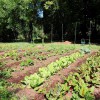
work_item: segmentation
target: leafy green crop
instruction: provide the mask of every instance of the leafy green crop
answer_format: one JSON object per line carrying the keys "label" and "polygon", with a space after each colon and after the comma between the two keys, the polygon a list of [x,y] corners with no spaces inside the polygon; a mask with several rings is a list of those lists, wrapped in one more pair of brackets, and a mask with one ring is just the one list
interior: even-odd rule
{"label": "leafy green crop", "polygon": [[39,60],[46,60],[47,59],[46,56],[45,56],[40,55],[35,57]]}
{"label": "leafy green crop", "polygon": [[0,62],[0,66],[1,68],[5,66],[5,63],[4,62]]}
{"label": "leafy green crop", "polygon": [[38,73],[36,73],[28,77],[29,76],[25,77],[24,81],[22,81],[24,84],[29,85],[33,88],[37,87],[38,86],[44,82],[44,80],[45,80],[52,75],[61,69],[68,66],[68,65],[72,63],[77,59],[78,59],[78,58],[83,56],[84,55],[79,52],[72,54],[69,56],[62,57],[58,60],[57,60],[54,62],[53,62],[46,67],[40,68],[39,69]]}
{"label": "leafy green crop", "polygon": [[[59,99],[63,100],[64,99],[64,95],[66,95],[66,92],[71,92],[72,94],[72,96],[70,100],[93,100],[95,99],[93,95],[93,94],[95,87],[99,87],[98,86],[100,87],[100,66],[97,66],[100,64],[99,60],[100,62],[100,53],[97,53],[97,54],[87,59],[86,63],[82,64],[81,66],[77,68],[77,72],[73,73],[69,73],[71,74],[66,78],[65,79],[63,84],[60,84],[60,83],[56,85],[56,87],[52,89],[47,93],[48,92],[39,89],[38,92],[40,93],[44,93],[46,94],[46,98],[49,100],[52,98],[56,98],[53,100],[61,100]],[[60,87],[60,89],[58,88]],[[59,87],[58,86],[59,84]]]}
{"label": "leafy green crop", "polygon": [[29,66],[34,65],[34,63],[32,59],[27,59],[26,61],[22,61],[20,65],[21,66]]}
{"label": "leafy green crop", "polygon": [[4,69],[2,72],[0,69],[0,76],[4,78],[8,78],[12,76],[11,75],[12,69],[6,68],[8,69]]}
{"label": "leafy green crop", "polygon": [[10,84],[6,81],[4,79],[0,79],[0,100],[18,100],[16,96],[14,94],[7,90],[7,88]]}

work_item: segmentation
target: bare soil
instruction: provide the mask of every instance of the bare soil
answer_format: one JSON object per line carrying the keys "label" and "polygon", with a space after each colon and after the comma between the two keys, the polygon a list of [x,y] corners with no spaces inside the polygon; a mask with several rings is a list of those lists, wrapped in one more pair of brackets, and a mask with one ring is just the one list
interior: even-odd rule
{"label": "bare soil", "polygon": [[[59,81],[59,83],[63,83],[65,77],[66,77],[71,73],[69,72],[73,72],[77,71],[76,67],[79,66],[86,61],[87,58],[95,54],[97,52],[93,52],[89,54],[84,56],[85,57],[80,58],[76,61],[68,66],[68,67],[61,70],[56,74],[52,76],[46,81],[45,82],[44,84],[39,87],[41,88],[45,88],[48,92],[51,88],[55,87],[55,86]],[[48,85],[47,86],[47,84],[48,84]]]}
{"label": "bare soil", "polygon": [[69,55],[75,52],[77,52],[77,50],[73,51],[69,51],[71,52],[67,53],[60,55],[50,57],[46,60],[40,61],[35,64],[33,65],[35,66],[30,66],[23,69],[25,70],[21,70],[17,72],[13,72],[12,75],[12,76],[9,80],[8,78],[8,82],[10,82],[19,83],[22,79],[23,81],[23,78],[27,75],[33,74],[39,70],[39,68],[44,67],[45,67],[52,62],[53,62],[60,58],[60,57]]}
{"label": "bare soil", "polygon": [[94,92],[95,100],[100,100],[100,88],[95,88]]}
{"label": "bare soil", "polygon": [[[79,59],[74,63],[73,63],[68,67],[59,71],[58,73],[52,76],[39,87],[41,89],[42,88],[46,89],[47,93],[51,88],[54,88],[57,83],[63,83],[64,81],[64,77],[66,77],[71,73],[69,72],[73,72],[77,71],[76,68],[78,66],[79,66],[86,61],[87,58],[95,54],[97,52],[93,52],[90,54],[86,55],[83,57]],[[44,97],[45,99],[45,94],[40,94],[34,91],[34,90],[31,91],[33,91],[31,97],[32,96],[33,97],[31,98],[30,98],[26,95],[28,95],[28,93],[23,90],[20,91],[22,92],[18,92],[16,93],[17,95],[22,94],[27,96],[28,99],[28,100],[32,100],[34,99],[31,99],[34,98],[36,99],[33,100],[41,100],[45,100]],[[27,90],[26,88],[26,91],[30,91],[32,90],[30,89]],[[67,96],[70,96],[72,94],[67,94]],[[38,99],[37,97],[38,94]]]}
{"label": "bare soil", "polygon": [[28,100],[46,100],[43,94],[39,94],[35,91],[32,89],[26,88],[22,90],[18,89],[15,91],[16,94],[19,98],[19,100],[23,100],[21,99],[25,96],[27,99]]}

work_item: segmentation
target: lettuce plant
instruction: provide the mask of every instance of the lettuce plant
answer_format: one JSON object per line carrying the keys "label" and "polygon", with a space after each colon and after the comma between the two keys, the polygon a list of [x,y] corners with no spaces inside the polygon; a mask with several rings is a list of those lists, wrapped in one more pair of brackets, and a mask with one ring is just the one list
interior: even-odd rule
{"label": "lettuce plant", "polygon": [[31,59],[27,59],[26,61],[22,61],[20,65],[21,66],[29,66],[34,65],[34,61]]}
{"label": "lettuce plant", "polygon": [[[53,62],[46,67],[40,68],[39,67],[39,71],[37,73],[38,78],[37,76],[36,79],[32,78],[31,76],[27,77],[27,79],[26,81],[26,78],[23,82],[27,83],[27,80],[28,80],[29,85],[28,83],[29,86],[30,84],[31,83],[35,83],[31,85],[32,87],[33,88],[34,88],[39,85],[43,83],[44,81],[45,80],[49,77],[55,73],[59,70],[66,67],[70,64],[74,62],[74,61],[80,57],[84,56],[83,55],[82,53],[78,52],[73,54],[72,54],[69,56],[62,57],[58,60],[54,62]],[[31,75],[35,77],[36,74]],[[39,77],[39,81],[38,79]],[[37,83],[38,81],[38,85]]]}

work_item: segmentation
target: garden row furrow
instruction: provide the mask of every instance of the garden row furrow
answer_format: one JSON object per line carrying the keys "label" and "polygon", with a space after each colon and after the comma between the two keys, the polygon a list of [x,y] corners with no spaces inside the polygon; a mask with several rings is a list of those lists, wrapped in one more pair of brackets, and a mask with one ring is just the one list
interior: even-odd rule
{"label": "garden row furrow", "polygon": [[[6,64],[6,68],[9,67],[9,68],[14,67],[12,68],[19,66],[20,66],[21,62],[23,62],[27,61],[27,58],[23,57],[22,60],[16,61],[10,61],[10,62]],[[31,60],[34,60],[34,58],[31,58]],[[29,58],[28,57],[28,59],[29,59]]]}
{"label": "garden row furrow", "polygon": [[60,57],[67,56],[78,51],[79,50],[74,50],[76,51],[71,51],[68,53],[67,53],[60,55],[50,57],[46,60],[37,62],[38,63],[34,64],[35,65],[27,68],[26,68],[23,70],[17,72],[13,72],[12,77],[9,79],[8,80],[9,82],[13,82],[17,83],[21,81],[26,75],[28,75],[36,73],[39,69],[40,68],[45,67],[52,62],[53,62],[60,58]]}
{"label": "garden row furrow", "polygon": [[95,88],[94,93],[93,93],[95,97],[96,100],[100,100],[100,88]]}
{"label": "garden row furrow", "polygon": [[[97,65],[100,65],[100,63],[97,61],[100,61],[100,53],[96,53],[96,55],[94,55],[95,53],[96,52],[92,53],[92,57],[91,57],[86,60],[86,64],[85,62],[80,66],[81,65],[77,65],[81,67],[79,67],[76,69],[75,69],[74,74],[71,70],[72,73],[68,75],[67,73],[66,75],[67,70],[65,71],[61,71],[59,79],[64,79],[61,81],[59,81],[58,85],[56,81],[56,83],[55,86],[52,84],[54,86],[54,88],[51,89],[51,84],[48,84],[51,83],[49,82],[53,83],[54,81],[52,82],[50,82],[53,80],[52,79],[48,81],[48,83],[44,84],[44,86],[42,88],[38,87],[38,88],[34,90],[38,90],[39,93],[43,93],[47,95],[46,96],[47,100],[53,100],[51,99],[58,100],[67,100],[65,99],[72,100],[78,100],[82,99],[87,100],[98,100],[100,99],[100,67]],[[74,65],[73,68],[75,68],[75,67]],[[71,67],[72,66],[68,67],[71,68]],[[50,91],[49,92],[49,93],[46,92]],[[80,61],[82,64],[81,60]],[[91,61],[94,60],[96,61]],[[62,76],[64,75],[65,77]],[[98,86],[99,88],[97,88]],[[93,97],[95,96],[95,98]],[[99,67],[96,67],[97,66]],[[64,73],[66,74],[63,74]],[[94,96],[93,95],[94,93]],[[66,96],[63,96],[64,95]]]}
{"label": "garden row furrow", "polygon": [[[94,50],[98,50],[97,46],[92,45],[88,47],[88,45],[84,46],[78,45],[64,45],[59,43],[55,44],[46,44],[40,45],[42,44],[36,44],[34,45],[29,43],[24,45],[23,46],[23,43],[19,45],[14,44],[14,45],[10,44],[0,45],[0,100],[82,100],[100,100],[100,55],[99,51],[92,51],[94,48]],[[76,50],[79,49],[81,50]]]}
{"label": "garden row furrow", "polygon": [[25,89],[19,89],[15,90],[15,92],[13,93],[15,93],[18,98],[19,96],[19,100],[22,100],[22,97],[26,97],[26,100],[46,100],[44,96],[44,94],[40,94],[33,90],[34,89],[27,88],[23,88]]}
{"label": "garden row furrow", "polygon": [[[40,60],[34,56],[28,58],[28,56],[26,57],[21,57],[21,60],[16,61],[12,60],[14,61],[10,61],[10,63],[8,63],[7,62],[6,67],[11,67],[18,66],[19,65],[20,67],[20,63],[23,62],[27,61],[27,59],[30,59],[34,61],[36,60]],[[48,54],[46,52],[40,55],[42,55],[43,58],[43,56],[44,54]],[[36,55],[40,57],[42,56],[39,56],[38,54]],[[44,60],[48,59],[46,58],[44,59],[43,60]],[[42,57],[41,59],[42,61]]]}
{"label": "garden row furrow", "polygon": [[68,67],[61,70],[57,73],[56,74],[56,75],[50,77],[49,80],[45,81],[45,83],[39,87],[40,90],[43,89],[47,90],[45,91],[48,92],[51,88],[52,86],[52,88],[58,83],[63,83],[64,82],[64,78],[68,76],[70,73],[71,72],[76,72],[76,70],[77,72],[76,67],[79,66],[84,63],[87,59],[88,58],[93,55],[95,55],[96,52],[92,52],[92,53],[84,55],[83,57],[78,59],[73,63],[68,66]]}
{"label": "garden row furrow", "polygon": [[[59,79],[57,77],[55,77],[55,80],[58,79],[57,81],[57,83],[58,81],[61,81],[60,78]],[[37,100],[43,100],[43,98],[40,99],[37,99]],[[34,95],[34,98],[36,98],[36,95]],[[53,80],[50,80],[51,83]],[[44,83],[45,85],[48,85]],[[65,66],[67,66],[66,64]],[[34,81],[32,83],[34,83]],[[25,95],[27,95],[26,93]],[[76,54],[77,54],[77,53]],[[81,57],[82,57],[82,56]],[[77,58],[78,59],[78,58]],[[58,76],[59,77],[59,76]]]}
{"label": "garden row furrow", "polygon": [[[81,65],[83,63],[82,60],[84,60],[84,63],[85,62],[87,58],[95,54],[95,52],[91,52],[93,53],[86,55],[83,57],[79,59],[72,64],[70,64],[70,67],[60,70],[57,74],[56,72],[56,75],[51,76],[48,80],[43,83],[44,84],[38,87],[36,88],[38,89],[34,88],[36,89],[34,90],[39,90],[40,93],[42,92],[45,91],[44,95],[43,93],[41,94],[38,94],[38,96],[41,98],[37,98],[37,93],[38,92],[33,91],[36,93],[33,93],[32,97],[36,99],[33,100],[45,100],[44,97],[45,97],[45,93],[46,93],[52,88],[54,88],[57,83],[63,83],[64,81],[64,77],[68,75],[70,72],[75,71],[76,71],[75,67]],[[28,94],[24,92],[24,95],[26,95],[28,99],[28,100],[32,100],[31,99],[28,95]],[[19,93],[21,92],[17,93],[17,94],[21,94]],[[32,91],[32,89],[29,90]],[[74,65],[76,66],[73,66]]]}
{"label": "garden row furrow", "polygon": [[62,57],[58,60],[57,60],[54,62],[50,63],[47,67],[39,68],[39,71],[38,72],[33,74],[34,75],[27,76],[24,78],[23,83],[27,85],[29,85],[34,88],[35,87],[39,86],[41,83],[42,83],[48,78],[56,73],[60,70],[66,67],[70,64],[74,62],[76,60],[84,55],[83,53],[78,52],[71,54],[72,55]]}
{"label": "garden row furrow", "polygon": [[8,57],[0,59],[0,62],[6,61],[11,59],[11,57]]}
{"label": "garden row furrow", "polygon": [[[10,57],[5,58],[1,59],[0,58],[0,62],[5,61],[4,64],[5,62],[5,67],[2,68],[8,68],[9,66],[9,68],[13,67],[13,68],[21,65],[19,64],[22,62],[26,62],[26,61],[31,59],[32,60],[34,61],[35,59],[38,60],[45,60],[48,59],[43,57],[43,56],[44,55],[40,56],[37,54],[38,57],[36,58],[35,56],[29,57],[28,56],[26,57],[23,56],[19,58],[21,59],[17,60],[14,60],[14,58]],[[41,52],[43,53],[41,54],[46,54],[48,52],[43,52],[45,53]],[[41,59],[37,59],[40,57]],[[20,56],[22,55],[18,55]],[[51,56],[53,56],[52,54]],[[50,57],[49,55],[48,57]],[[41,58],[42,56],[43,58]],[[49,54],[50,54],[50,53],[49,52]],[[66,54],[66,53],[65,52],[65,54]],[[24,54],[23,53],[23,55],[24,55]],[[45,56],[46,56],[47,55],[45,55]],[[27,57],[28,57],[28,58],[27,59]],[[16,57],[16,59],[17,59],[17,58]],[[36,62],[37,62],[37,61],[36,60]]]}
{"label": "garden row furrow", "polygon": [[[13,50],[7,50],[9,51],[4,51],[0,52],[0,56],[2,56],[6,54],[7,53],[15,51]],[[26,51],[24,50],[18,50],[16,51],[15,49],[16,52],[21,53],[22,51],[22,53]]]}
{"label": "garden row furrow", "polygon": [[[35,54],[35,51],[34,52],[33,51],[29,51],[24,53],[24,54],[19,54],[19,55],[15,53],[15,54],[11,54],[9,57],[4,58],[0,59],[1,63],[2,61],[7,61],[5,63],[6,64],[6,67],[14,67],[14,64],[15,66],[18,66],[21,62],[23,62],[23,60],[26,60],[30,58],[30,59],[33,59],[34,60],[34,59],[37,59],[37,60],[46,60],[47,59],[47,57],[56,56],[56,55],[60,55],[59,53],[57,54],[56,53],[47,52],[45,51],[45,52],[42,51],[42,52],[39,52]],[[66,54],[66,53],[63,53]],[[63,55],[61,54],[61,55]],[[37,52],[37,51],[36,51]],[[11,57],[10,57],[11,56]]]}
{"label": "garden row furrow", "polygon": [[[14,61],[14,59],[16,60],[17,58],[20,58],[21,60],[22,56],[23,56],[23,52],[15,53],[15,55],[13,55],[13,53],[10,52],[10,55],[8,56],[5,52],[4,55],[2,55],[3,56],[3,58],[0,58],[0,62],[4,61],[9,62],[9,61]],[[15,58],[14,58],[15,57]]]}
{"label": "garden row furrow", "polygon": [[0,56],[5,54],[6,53],[2,51],[1,53],[0,51]]}

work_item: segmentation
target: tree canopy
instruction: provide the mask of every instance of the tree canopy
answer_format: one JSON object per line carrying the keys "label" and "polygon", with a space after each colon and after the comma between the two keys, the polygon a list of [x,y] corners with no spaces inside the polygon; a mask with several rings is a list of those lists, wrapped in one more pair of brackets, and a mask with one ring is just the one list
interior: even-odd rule
{"label": "tree canopy", "polygon": [[[92,24],[92,34],[95,30],[95,35],[97,31],[100,31],[100,0],[0,0],[0,41],[13,41],[19,38],[25,38],[25,41],[32,41],[35,35],[36,36],[43,38],[42,33],[49,34],[51,31],[51,25],[53,25],[53,33],[58,35],[60,37],[57,39],[60,39],[62,31],[62,23],[64,26],[63,33],[67,32],[66,31],[72,34],[74,33],[75,24],[76,22],[79,23],[78,27],[78,31],[82,31],[80,32],[84,35],[81,36],[85,36],[87,31],[89,31],[90,23],[91,20]],[[43,13],[42,17],[40,16],[41,12]],[[42,30],[44,31],[41,31]]]}

